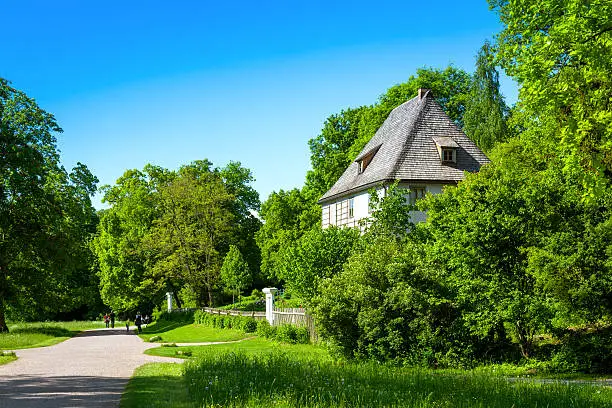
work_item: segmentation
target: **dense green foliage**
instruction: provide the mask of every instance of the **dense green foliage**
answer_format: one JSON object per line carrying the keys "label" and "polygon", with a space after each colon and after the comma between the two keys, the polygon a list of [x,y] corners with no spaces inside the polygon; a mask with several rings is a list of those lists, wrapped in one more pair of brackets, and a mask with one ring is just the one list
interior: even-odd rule
{"label": "dense green foliage", "polygon": [[466,104],[466,109],[463,117],[464,121],[463,129],[467,136],[473,141],[485,152],[489,152],[495,145],[506,140],[509,136],[509,131],[506,122],[508,114],[508,109],[500,92],[499,75],[494,65],[494,56],[489,42],[485,42],[478,54],[476,64],[476,70],[474,75],[469,97]]}
{"label": "dense green foliage", "polygon": [[518,110],[523,131],[522,140],[552,145],[557,148],[555,153],[565,159],[565,169],[570,171],[588,187],[585,196],[592,197],[599,194],[609,183],[612,167],[612,60],[612,26],[610,19],[612,12],[612,3],[607,0],[488,0],[491,7],[499,13],[503,28],[497,38],[497,57],[505,71],[517,81],[520,87]]}
{"label": "dense green foliage", "polygon": [[60,164],[55,135],[62,131],[54,117],[37,106],[36,102],[22,92],[12,88],[6,80],[0,78],[0,332],[8,329],[5,319],[6,312],[12,318],[35,319],[52,317],[60,312],[67,312],[84,305],[94,308],[98,299],[96,277],[90,271],[92,260],[87,244],[96,227],[97,217],[89,199],[96,190],[97,180],[81,162],[69,174]]}
{"label": "dense green foliage", "polygon": [[[101,213],[100,228],[92,246],[100,266],[101,293],[105,302],[117,311],[135,310],[139,305],[151,308],[159,303],[165,292],[173,292],[179,307],[185,302],[195,305],[212,304],[214,294],[221,282],[220,273],[223,260],[231,245],[250,255],[246,258],[258,263],[259,258],[254,247],[254,234],[260,223],[250,212],[259,207],[258,195],[249,184],[253,181],[250,171],[241,167],[239,163],[231,163],[223,169],[212,169],[210,161],[202,160],[181,167],[177,172],[148,165],[142,171],[128,170],[117,182],[115,186],[106,186],[104,200],[112,206]],[[242,280],[239,285],[242,290],[250,281]],[[238,282],[227,282],[234,291]],[[248,266],[250,270],[258,270],[257,264]]]}

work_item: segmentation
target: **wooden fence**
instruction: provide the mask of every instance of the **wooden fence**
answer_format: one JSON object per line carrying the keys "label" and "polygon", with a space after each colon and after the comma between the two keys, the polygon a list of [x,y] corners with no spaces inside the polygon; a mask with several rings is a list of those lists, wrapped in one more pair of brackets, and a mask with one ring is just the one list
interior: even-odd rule
{"label": "wooden fence", "polygon": [[305,309],[301,308],[278,308],[274,307],[273,312],[274,317],[273,320],[275,326],[279,326],[285,324],[290,324],[299,327],[306,327],[312,340],[316,342],[317,336],[314,320],[311,316],[306,313]]}

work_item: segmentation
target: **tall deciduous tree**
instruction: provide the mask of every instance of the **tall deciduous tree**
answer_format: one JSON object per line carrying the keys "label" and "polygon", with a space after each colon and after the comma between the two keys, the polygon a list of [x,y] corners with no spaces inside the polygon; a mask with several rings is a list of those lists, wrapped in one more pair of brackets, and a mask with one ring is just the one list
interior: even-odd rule
{"label": "tall deciduous tree", "polygon": [[220,177],[210,169],[211,163],[205,159],[181,167],[176,177],[159,189],[159,217],[153,221],[153,225],[145,238],[144,247],[149,254],[147,265],[154,274],[178,286],[186,285],[192,292],[200,305],[206,302],[211,306],[213,301],[212,293],[219,280],[219,274],[223,256],[229,247],[231,241],[232,227],[235,218],[232,212],[233,195],[228,192]]}
{"label": "tall deciduous tree", "polygon": [[166,171],[158,167],[146,165],[142,171],[128,170],[119,178],[114,186],[103,186],[104,196],[103,201],[111,207],[101,212],[97,235],[93,241],[92,248],[98,260],[101,296],[104,302],[116,311],[123,311],[136,308],[139,304],[148,301],[161,290],[167,289],[176,293],[176,288],[165,288],[166,281],[145,278],[146,255],[141,251],[142,241],[152,226],[153,222],[159,215],[159,200],[158,191],[159,187],[174,177]]}
{"label": "tall deciduous tree", "polygon": [[69,175],[59,163],[59,154],[56,148],[55,134],[61,131],[53,116],[38,107],[34,100],[10,86],[8,82],[0,77],[0,331],[8,330],[5,319],[7,307],[19,315],[60,311],[73,306],[69,299],[76,291],[75,283],[91,284],[79,280],[79,272],[84,277],[89,271],[86,244],[88,233],[95,226],[96,218],[89,197],[95,192],[97,180],[82,163]]}
{"label": "tall deciduous tree", "polygon": [[508,114],[508,109],[500,92],[499,74],[494,64],[494,56],[491,46],[487,40],[477,55],[476,68],[473,78],[473,82],[463,118],[464,122],[463,129],[467,136],[479,146],[483,151],[488,152],[498,143],[508,138],[508,129],[506,123],[506,118]]}
{"label": "tall deciduous tree", "polygon": [[612,2],[604,0],[489,0],[489,4],[498,12],[504,27],[497,38],[499,59],[503,67],[520,85],[518,109],[523,115],[523,139],[543,143],[548,143],[558,147],[556,154],[564,158],[566,163],[565,169],[579,175],[587,187],[587,198],[599,195],[612,176],[612,60]]}

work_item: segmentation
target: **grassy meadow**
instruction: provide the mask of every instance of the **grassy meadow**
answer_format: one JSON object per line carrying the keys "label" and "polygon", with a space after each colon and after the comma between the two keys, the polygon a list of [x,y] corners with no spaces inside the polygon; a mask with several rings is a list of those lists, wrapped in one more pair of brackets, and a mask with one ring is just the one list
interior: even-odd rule
{"label": "grassy meadow", "polygon": [[72,337],[84,330],[101,328],[105,327],[104,323],[100,321],[74,321],[70,322],[49,322],[21,323],[9,324],[9,333],[0,333],[0,350],[10,350],[26,348],[41,347],[53,345]]}
{"label": "grassy meadow", "polygon": [[[171,357],[189,357],[184,365],[165,363],[148,364],[137,369],[122,399],[121,408],[144,407],[494,407],[612,407],[612,388],[582,384],[552,383],[523,378],[519,381],[509,381],[506,375],[509,370],[482,369],[469,371],[425,369],[398,367],[373,363],[350,363],[335,359],[321,346],[277,343],[255,337],[238,343],[183,347],[161,347],[148,350],[147,354]],[[212,336],[198,341],[213,341],[223,329],[211,329]],[[187,339],[175,337],[175,342],[183,342]],[[192,325],[183,325],[185,333],[191,333],[187,328]]]}
{"label": "grassy meadow", "polygon": [[153,338],[157,338],[155,341],[159,342],[172,343],[178,342],[183,343],[211,342],[221,342],[241,340],[253,336],[238,330],[227,329],[221,330],[216,329],[206,326],[183,322],[159,321],[148,325],[139,336],[145,341],[149,341]]}

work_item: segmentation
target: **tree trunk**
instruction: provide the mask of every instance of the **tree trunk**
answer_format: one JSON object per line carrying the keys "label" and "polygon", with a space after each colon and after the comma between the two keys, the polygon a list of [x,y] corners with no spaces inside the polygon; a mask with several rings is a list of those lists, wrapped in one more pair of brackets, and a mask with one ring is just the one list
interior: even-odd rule
{"label": "tree trunk", "polygon": [[5,316],[5,307],[4,300],[3,296],[0,296],[0,333],[8,333],[9,329],[6,323]]}
{"label": "tree trunk", "polygon": [[176,291],[173,291],[173,296],[175,300],[177,308],[180,309],[182,308],[182,304],[180,300]]}

